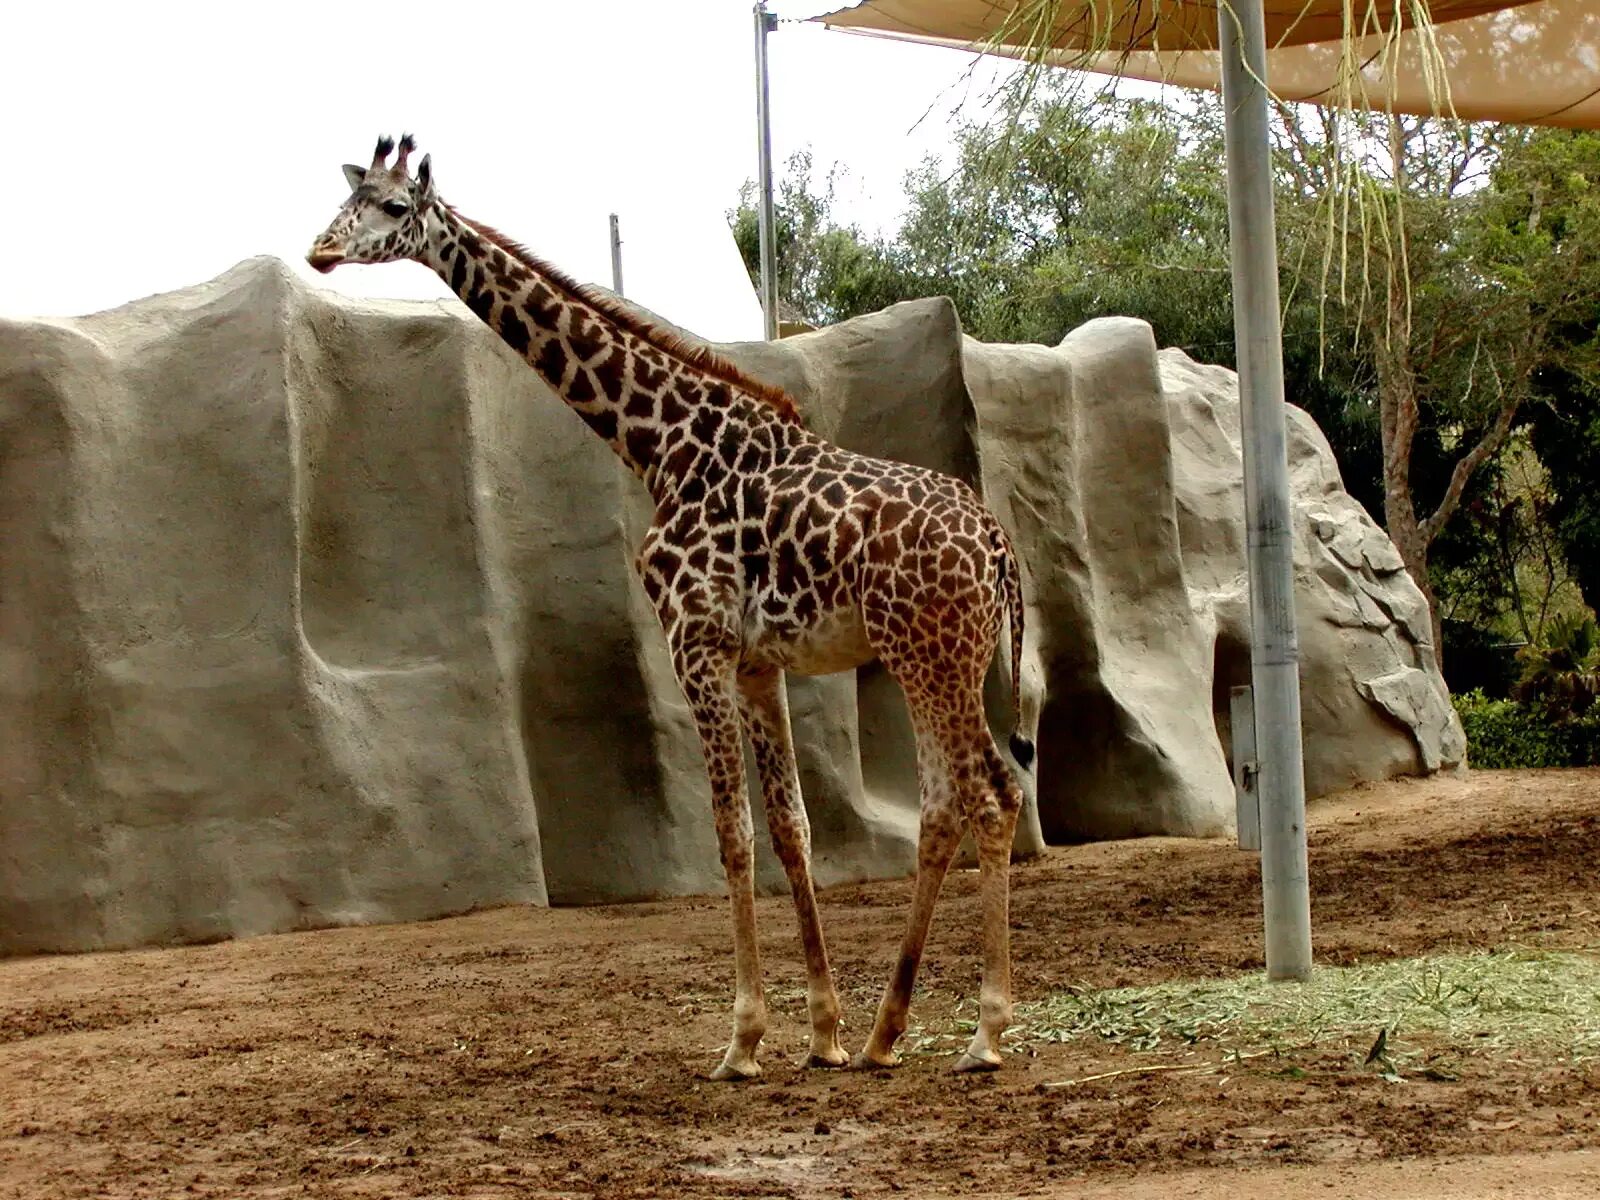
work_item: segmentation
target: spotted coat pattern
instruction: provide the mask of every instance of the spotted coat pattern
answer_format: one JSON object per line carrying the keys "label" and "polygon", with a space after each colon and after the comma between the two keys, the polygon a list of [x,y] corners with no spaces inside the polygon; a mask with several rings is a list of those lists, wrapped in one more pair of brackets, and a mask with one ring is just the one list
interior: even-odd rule
{"label": "spotted coat pattern", "polygon": [[[917,880],[902,949],[857,1066],[893,1066],[936,896],[965,828],[973,833],[980,862],[984,957],[978,1030],[956,1069],[987,1070],[999,1064],[998,1039],[1010,1017],[1007,870],[1021,795],[988,730],[981,684],[1009,617],[1013,671],[1021,639],[1022,601],[1016,558],[1004,530],[964,483],[929,470],[851,453],[803,429],[788,397],[745,376],[725,361],[648,323],[608,294],[582,287],[494,230],[464,217],[437,198],[427,158],[410,177],[408,136],[391,167],[392,141],[381,139],[370,168],[345,167],[353,194],[307,256],[314,267],[412,258],[429,266],[605,441],[649,489],[656,511],[635,562],[702,738],[719,841],[733,908],[736,976],[733,1037],[714,1078],[739,1079],[759,1074],[755,1051],[767,1025],[754,917],[753,834],[739,730],[752,743],[773,844],[791,884],[807,965],[812,1065],[843,1066],[839,1014],[810,873],[810,837],[791,740],[783,673],[830,674],[879,658],[903,688],[915,730],[922,798]],[[1018,760],[1026,767],[1032,748],[1013,738]]]}

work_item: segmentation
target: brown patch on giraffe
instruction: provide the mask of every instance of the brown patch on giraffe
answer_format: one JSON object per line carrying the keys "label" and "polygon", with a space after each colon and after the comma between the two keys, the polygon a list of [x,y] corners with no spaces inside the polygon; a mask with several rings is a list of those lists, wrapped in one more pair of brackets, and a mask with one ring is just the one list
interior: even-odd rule
{"label": "brown patch on giraffe", "polygon": [[635,389],[629,391],[624,407],[625,415],[636,420],[644,420],[653,418],[656,414],[656,406],[653,396]]}
{"label": "brown patch on giraffe", "polygon": [[879,507],[877,522],[879,530],[890,530],[902,524],[913,513],[912,505],[901,500],[890,500]]}
{"label": "brown patch on giraffe", "polygon": [[[501,313],[499,324],[499,331],[502,338],[510,347],[518,353],[525,356],[530,346],[531,338],[529,330],[511,307],[507,306]],[[555,377],[559,381],[559,375]]]}
{"label": "brown patch on giraffe", "polygon": [[805,541],[803,551],[808,565],[814,577],[820,578],[826,573],[832,562],[829,544],[829,536],[827,530],[820,530]]}
{"label": "brown patch on giraffe", "polygon": [[607,399],[614,403],[621,402],[627,361],[626,352],[619,347],[613,347],[608,355],[592,368],[596,382]]}
{"label": "brown patch on giraffe", "polygon": [[599,322],[590,322],[586,314],[580,309],[572,309],[570,319],[570,326],[566,336],[568,342],[579,361],[586,363],[595,357],[606,344],[604,327]]}
{"label": "brown patch on giraffe", "polygon": [[642,350],[635,353],[632,362],[632,372],[634,385],[646,392],[655,393],[661,390],[668,378],[667,370],[651,364],[646,356],[646,352]]}
{"label": "brown patch on giraffe", "polygon": [[660,394],[660,418],[663,423],[669,426],[677,425],[687,417],[690,410],[679,398],[674,390],[666,390]]}
{"label": "brown patch on giraffe", "polygon": [[670,587],[674,581],[682,565],[682,561],[676,553],[658,552],[652,561],[655,571],[664,587]]}
{"label": "brown patch on giraffe", "polygon": [[798,564],[794,547],[791,541],[784,540],[775,548],[774,583],[777,593],[782,596],[790,595],[794,591]]}
{"label": "brown patch on giraffe", "polygon": [[740,454],[744,443],[742,435],[743,431],[731,422],[724,425],[718,439],[717,452],[722,461],[732,470],[737,470]]}
{"label": "brown patch on giraffe", "polygon": [[695,411],[690,421],[689,431],[691,436],[704,447],[712,447],[727,419],[725,414],[720,408],[702,407]]}
{"label": "brown patch on giraffe", "polygon": [[[533,364],[534,368],[554,386],[559,388],[564,377],[567,364],[567,354],[557,338],[549,338],[545,342]],[[582,374],[581,368],[578,374]]]}
{"label": "brown patch on giraffe", "polygon": [[[566,390],[567,400],[576,405],[583,405],[593,402],[598,396],[592,376],[588,370],[580,366],[575,370],[573,380]],[[610,413],[613,429],[616,421],[615,413]]]}
{"label": "brown patch on giraffe", "polygon": [[491,291],[475,287],[466,297],[467,306],[485,323],[489,323],[496,300],[495,294]]}
{"label": "brown patch on giraffe", "polygon": [[[580,415],[600,437],[609,443],[615,443],[618,436],[618,423],[616,413],[608,408],[599,410],[581,412]],[[581,370],[576,374],[581,378],[585,373]]]}
{"label": "brown patch on giraffe", "polygon": [[666,456],[662,468],[668,475],[681,480],[686,479],[698,452],[695,446],[688,442],[678,442]]}
{"label": "brown patch on giraffe", "polygon": [[[705,346],[692,343],[682,336],[649,323],[617,298],[577,283],[573,278],[535,255],[528,249],[492,227],[473,220],[450,206],[446,206],[462,223],[547,280],[556,291],[592,307],[622,330],[633,334],[679,362],[698,369],[734,387],[767,405],[786,421],[799,425],[800,418],[792,400],[783,390],[750,377],[729,361]],[[468,242],[468,249],[475,254],[481,253],[481,245]],[[463,234],[464,243],[472,234]]]}
{"label": "brown patch on giraffe", "polygon": [[[523,309],[540,327],[553,332],[561,311],[560,305],[555,295],[546,285],[539,281],[534,281],[523,303]],[[454,289],[459,293],[460,287],[455,285]]]}
{"label": "brown patch on giraffe", "polygon": [[679,486],[677,493],[678,500],[682,503],[692,505],[700,503],[705,497],[707,490],[705,480],[696,474],[684,480]]}
{"label": "brown patch on giraffe", "polygon": [[632,461],[642,467],[653,463],[658,449],[659,435],[655,429],[647,425],[633,425],[628,428],[624,438],[624,444]]}
{"label": "brown patch on giraffe", "polygon": [[740,473],[747,475],[756,473],[767,465],[769,456],[759,445],[753,442],[747,442],[740,456],[737,468]]}
{"label": "brown patch on giraffe", "polygon": [[853,520],[846,518],[836,523],[834,530],[834,560],[838,562],[848,559],[853,553],[860,541],[860,529]]}

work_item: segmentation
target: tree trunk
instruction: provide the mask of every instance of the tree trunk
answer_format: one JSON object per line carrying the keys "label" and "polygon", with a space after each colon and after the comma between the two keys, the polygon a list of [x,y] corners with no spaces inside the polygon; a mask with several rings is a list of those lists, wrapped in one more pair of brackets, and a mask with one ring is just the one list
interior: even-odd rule
{"label": "tree trunk", "polygon": [[[1423,595],[1429,607],[1435,664],[1442,670],[1442,622],[1439,605],[1429,579],[1428,562],[1430,542],[1417,522],[1409,506],[1410,500],[1407,492],[1404,520],[1397,522],[1389,518],[1388,530],[1409,573]],[[1386,493],[1386,505],[1393,505]]]}
{"label": "tree trunk", "polygon": [[1404,413],[1409,405],[1413,431],[1415,423],[1415,399],[1410,390],[1411,379],[1408,374],[1388,379],[1380,366],[1379,387],[1383,426],[1385,525],[1409,573],[1429,605],[1435,662],[1442,668],[1442,624],[1438,602],[1429,580],[1428,563],[1432,534],[1417,518],[1409,480],[1409,446],[1404,456],[1391,454],[1392,427],[1404,423]]}
{"label": "tree trunk", "polygon": [[1406,567],[1429,605],[1435,662],[1442,668],[1442,625],[1438,604],[1428,576],[1428,554],[1434,530],[1418,519],[1410,481],[1410,457],[1419,417],[1415,370],[1411,359],[1409,305],[1403,247],[1392,247],[1388,257],[1385,307],[1375,336],[1383,463],[1385,526]]}

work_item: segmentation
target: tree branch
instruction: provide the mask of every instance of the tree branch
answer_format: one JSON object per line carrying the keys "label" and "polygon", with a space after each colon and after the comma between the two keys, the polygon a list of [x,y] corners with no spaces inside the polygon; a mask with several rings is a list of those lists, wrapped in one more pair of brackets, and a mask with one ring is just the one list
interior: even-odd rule
{"label": "tree branch", "polygon": [[1497,451],[1509,432],[1519,406],[1519,398],[1514,391],[1504,399],[1494,422],[1473,447],[1456,463],[1444,495],[1434,512],[1422,522],[1419,532],[1429,544],[1457,508],[1466,485],[1479,466]]}

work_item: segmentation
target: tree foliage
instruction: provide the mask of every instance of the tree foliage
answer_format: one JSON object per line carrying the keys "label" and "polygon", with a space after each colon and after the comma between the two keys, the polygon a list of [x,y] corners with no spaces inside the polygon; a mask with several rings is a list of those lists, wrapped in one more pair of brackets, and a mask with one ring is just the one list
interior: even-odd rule
{"label": "tree foliage", "polygon": [[[1286,391],[1328,434],[1349,490],[1383,521],[1436,609],[1503,639],[1539,641],[1548,621],[1600,594],[1600,503],[1588,481],[1600,477],[1600,134],[1469,125],[1282,107],[1274,124]],[[920,295],[951,296],[968,333],[985,340],[1054,342],[1088,318],[1121,313],[1150,321],[1159,344],[1181,347],[1201,361],[1234,364],[1220,102],[1202,97],[1179,109],[1041,84],[1024,111],[958,129],[952,162],[928,161],[905,179],[906,216],[892,235],[868,234],[836,217],[832,174],[819,180],[808,154],[792,157],[778,193],[780,293],[790,313],[820,325]],[[755,216],[748,187],[729,219],[754,274]]]}

